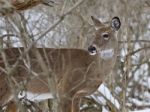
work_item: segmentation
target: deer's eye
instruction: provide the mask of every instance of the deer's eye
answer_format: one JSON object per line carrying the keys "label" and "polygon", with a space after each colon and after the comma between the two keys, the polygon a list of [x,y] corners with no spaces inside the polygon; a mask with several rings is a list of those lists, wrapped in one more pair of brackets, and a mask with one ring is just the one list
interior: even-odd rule
{"label": "deer's eye", "polygon": [[107,33],[103,33],[102,36],[104,39],[104,40],[108,40],[109,38],[109,34]]}

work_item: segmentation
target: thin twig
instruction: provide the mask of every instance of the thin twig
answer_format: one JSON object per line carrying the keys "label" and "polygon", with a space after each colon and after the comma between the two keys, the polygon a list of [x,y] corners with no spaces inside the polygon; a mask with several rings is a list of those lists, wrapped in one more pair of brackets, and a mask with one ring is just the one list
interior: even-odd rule
{"label": "thin twig", "polygon": [[150,46],[145,46],[147,47],[140,48],[134,51],[128,53],[126,56],[130,56],[135,54],[141,51],[142,50],[150,49]]}
{"label": "thin twig", "polygon": [[9,36],[14,37],[20,37],[18,35],[14,34],[5,34],[1,36],[0,37],[0,38],[11,37]]}
{"label": "thin twig", "polygon": [[[150,40],[130,40],[129,44],[130,43],[137,43],[135,42],[142,43],[150,43]],[[120,44],[127,43],[129,42],[127,41],[118,41]]]}

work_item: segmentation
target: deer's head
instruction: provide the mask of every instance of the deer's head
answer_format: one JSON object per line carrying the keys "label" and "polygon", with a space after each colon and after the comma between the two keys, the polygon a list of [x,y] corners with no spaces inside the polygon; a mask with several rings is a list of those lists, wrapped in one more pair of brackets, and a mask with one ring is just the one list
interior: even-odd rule
{"label": "deer's head", "polygon": [[118,17],[113,17],[111,21],[109,22],[103,23],[97,19],[92,16],[93,17],[91,17],[95,26],[95,28],[96,32],[94,37],[95,37],[92,43],[89,47],[88,50],[91,55],[101,54],[101,58],[108,59],[112,57],[113,56],[117,46],[118,45],[117,32],[119,29],[121,25],[121,23]]}

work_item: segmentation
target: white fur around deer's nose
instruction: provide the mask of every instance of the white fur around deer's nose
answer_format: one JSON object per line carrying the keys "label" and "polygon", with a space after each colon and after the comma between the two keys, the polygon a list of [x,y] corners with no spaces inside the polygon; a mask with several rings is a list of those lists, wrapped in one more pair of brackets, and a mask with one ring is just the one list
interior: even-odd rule
{"label": "white fur around deer's nose", "polygon": [[97,50],[95,46],[93,45],[92,45],[88,47],[88,50],[90,55],[96,55],[97,54]]}

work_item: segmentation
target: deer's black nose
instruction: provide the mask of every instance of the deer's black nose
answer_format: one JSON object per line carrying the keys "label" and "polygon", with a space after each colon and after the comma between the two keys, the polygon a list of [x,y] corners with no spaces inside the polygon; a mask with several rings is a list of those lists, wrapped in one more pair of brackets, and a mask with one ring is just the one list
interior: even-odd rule
{"label": "deer's black nose", "polygon": [[91,53],[96,53],[96,47],[95,47],[91,45],[91,46],[88,47],[88,51]]}

